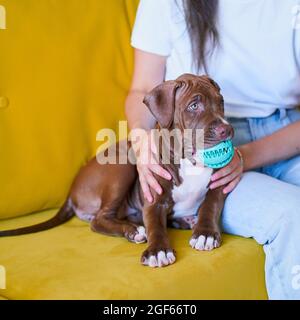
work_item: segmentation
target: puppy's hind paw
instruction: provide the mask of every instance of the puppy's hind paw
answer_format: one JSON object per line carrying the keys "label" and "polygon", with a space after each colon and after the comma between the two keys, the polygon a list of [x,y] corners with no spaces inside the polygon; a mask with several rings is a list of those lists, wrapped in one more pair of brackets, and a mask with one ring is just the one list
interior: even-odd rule
{"label": "puppy's hind paw", "polygon": [[125,237],[131,242],[133,242],[137,244],[143,243],[147,242],[147,237],[145,228],[142,226],[138,226],[133,232],[129,232],[125,233]]}
{"label": "puppy's hind paw", "polygon": [[138,244],[141,243],[143,243],[147,241],[147,237],[145,228],[143,226],[139,226],[137,229],[137,233],[134,237],[134,242]]}

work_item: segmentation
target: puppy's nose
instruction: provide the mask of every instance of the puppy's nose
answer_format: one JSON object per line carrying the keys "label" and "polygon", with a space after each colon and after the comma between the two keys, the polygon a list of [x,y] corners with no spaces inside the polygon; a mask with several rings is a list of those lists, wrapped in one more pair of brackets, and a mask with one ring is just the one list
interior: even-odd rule
{"label": "puppy's nose", "polygon": [[228,138],[231,138],[232,134],[232,127],[230,125],[221,123],[223,124],[221,124],[215,127],[214,131],[217,138],[221,140],[224,140]]}

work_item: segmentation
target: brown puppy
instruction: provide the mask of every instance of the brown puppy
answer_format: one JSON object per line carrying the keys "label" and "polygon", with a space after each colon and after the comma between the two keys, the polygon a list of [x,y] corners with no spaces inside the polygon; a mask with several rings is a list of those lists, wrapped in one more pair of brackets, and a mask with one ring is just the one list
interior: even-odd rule
{"label": "brown puppy", "polygon": [[[124,141],[112,147],[117,153],[117,164],[99,164],[95,157],[80,170],[73,183],[67,200],[56,216],[50,220],[34,226],[13,230],[0,232],[0,236],[18,235],[45,230],[65,222],[75,214],[80,218],[87,221],[91,221],[91,227],[93,231],[115,236],[124,236],[130,241],[137,243],[148,241],[148,248],[142,255],[142,263],[153,267],[164,266],[174,263],[175,259],[175,254],[169,242],[167,231],[167,222],[182,228],[193,228],[193,232],[190,245],[197,250],[210,250],[220,245],[221,239],[221,233],[219,225],[219,218],[224,204],[225,196],[221,189],[209,190],[208,186],[213,169],[205,167],[197,162],[194,156],[196,149],[195,135],[192,135],[191,153],[189,157],[180,159],[180,163],[176,163],[174,145],[170,145],[170,164],[162,164],[162,152],[159,148],[159,160],[163,167],[169,171],[173,179],[169,181],[156,176],[164,191],[160,196],[153,191],[154,201],[150,203],[144,199],[137,174],[136,166],[130,163],[124,164],[119,163],[120,156],[127,156],[127,149],[131,143]],[[185,129],[191,129],[193,133],[198,129],[202,129],[204,133],[204,147],[210,147],[232,137],[233,129],[224,119],[223,97],[217,84],[206,76],[197,76],[186,74],[173,81],[167,81],[153,89],[145,98],[144,102],[156,118],[160,128],[164,128],[169,130],[176,129],[183,133]],[[110,154],[107,149],[102,155]]]}

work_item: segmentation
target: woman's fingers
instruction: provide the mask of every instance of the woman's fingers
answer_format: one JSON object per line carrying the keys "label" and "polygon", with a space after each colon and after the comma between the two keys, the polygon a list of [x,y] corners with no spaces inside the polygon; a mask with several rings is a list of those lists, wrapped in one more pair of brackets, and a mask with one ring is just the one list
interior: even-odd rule
{"label": "woman's fingers", "polygon": [[211,180],[211,181],[215,181],[220,179],[230,174],[239,167],[241,167],[241,162],[239,157],[235,152],[235,154],[232,160],[228,165],[223,168],[218,170],[217,172],[212,175]]}
{"label": "woman's fingers", "polygon": [[239,176],[237,177],[223,189],[223,193],[226,194],[230,193],[233,189],[237,186],[241,179],[241,176]]}
{"label": "woman's fingers", "polygon": [[147,182],[151,187],[153,189],[159,194],[163,193],[162,192],[162,189],[158,182],[157,181],[153,176],[151,172],[152,171],[148,171],[148,172],[145,176]]}
{"label": "woman's fingers", "polygon": [[160,185],[153,174],[154,173],[159,176],[166,179],[170,180],[172,177],[169,172],[162,167],[158,162],[158,158],[157,149],[153,139],[151,139],[151,133],[147,133],[149,134],[143,136],[138,146],[135,151],[138,159],[137,165],[141,186],[145,197],[149,202],[153,202],[153,197],[151,191],[156,193],[161,194],[163,191]]}
{"label": "woman's fingers", "polygon": [[138,169],[141,186],[145,197],[146,197],[149,202],[153,202],[153,198],[151,193],[150,186],[156,193],[160,194],[162,193],[162,189],[160,185],[154,177],[152,173],[147,166],[140,166]]}
{"label": "woman's fingers", "polygon": [[169,172],[161,167],[160,165],[156,164],[151,164],[149,167],[150,170],[156,174],[168,180],[170,180],[172,177]]}
{"label": "woman's fingers", "polygon": [[232,183],[230,182],[234,180],[243,173],[241,168],[237,168],[236,170],[232,172],[228,175],[223,178],[220,179],[214,182],[210,185],[210,189],[214,189],[219,187],[223,185],[228,185],[226,184]]}
{"label": "woman's fingers", "polygon": [[224,185],[225,186],[226,186],[223,191],[226,194],[232,191],[239,182],[241,178],[241,176],[243,172],[243,166],[240,158],[236,151],[232,160],[229,164],[212,175],[211,179],[212,183],[210,185],[210,189],[214,189]]}
{"label": "woman's fingers", "polygon": [[151,194],[149,186],[146,180],[142,174],[139,174],[139,178],[142,190],[145,198],[151,203],[153,200],[153,198]]}

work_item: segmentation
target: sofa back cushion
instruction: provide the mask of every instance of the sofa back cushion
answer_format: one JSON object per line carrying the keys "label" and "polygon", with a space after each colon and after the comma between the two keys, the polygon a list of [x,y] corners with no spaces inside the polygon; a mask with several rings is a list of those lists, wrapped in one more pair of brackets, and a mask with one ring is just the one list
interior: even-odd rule
{"label": "sofa back cushion", "polygon": [[118,0],[108,1],[90,0],[44,1],[28,0],[1,0],[1,7],[6,13],[6,29],[0,29],[0,180],[1,184],[0,209],[0,218],[12,217],[59,206],[66,196],[71,183],[77,171],[96,151],[99,144],[96,140],[96,132],[104,127],[116,129],[119,119],[124,119],[124,101],[130,81],[132,69],[132,50],[130,46],[130,36],[138,0]]}

